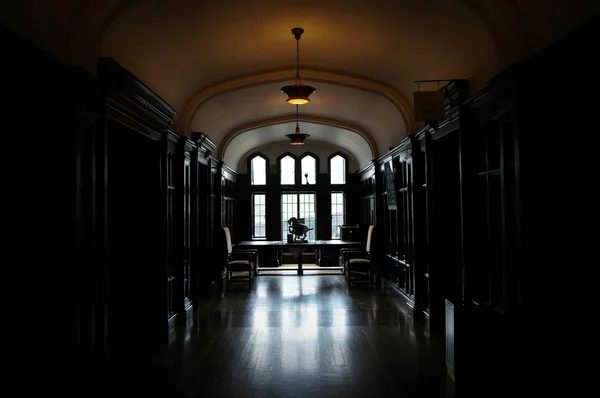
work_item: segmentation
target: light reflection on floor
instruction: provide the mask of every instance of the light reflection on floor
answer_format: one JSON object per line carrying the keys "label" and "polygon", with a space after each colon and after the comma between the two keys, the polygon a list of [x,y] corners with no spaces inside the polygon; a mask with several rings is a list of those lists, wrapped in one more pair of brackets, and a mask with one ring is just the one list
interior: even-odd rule
{"label": "light reflection on floor", "polygon": [[221,297],[203,305],[193,320],[193,328],[178,329],[176,341],[172,344],[168,355],[177,395],[188,397],[207,397],[220,396],[243,397],[263,396],[270,397],[377,397],[392,396],[415,397],[424,392],[433,392],[436,397],[445,398],[445,370],[440,365],[440,359],[431,348],[428,335],[406,315],[406,309],[399,295],[386,294],[362,287],[348,287],[342,275],[306,275],[293,277],[258,276],[251,290],[243,287],[228,292]]}

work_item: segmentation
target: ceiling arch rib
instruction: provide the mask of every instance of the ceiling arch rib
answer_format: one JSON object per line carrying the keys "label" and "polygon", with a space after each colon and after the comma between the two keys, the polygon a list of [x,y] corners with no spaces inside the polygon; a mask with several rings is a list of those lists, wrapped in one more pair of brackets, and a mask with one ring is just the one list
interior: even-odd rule
{"label": "ceiling arch rib", "polygon": [[[299,107],[299,115],[301,119],[331,126],[336,126],[356,132],[363,136],[372,154],[385,153],[389,148],[398,145],[409,132],[404,118],[393,102],[387,97],[376,92],[348,86],[321,82],[317,84],[310,82],[317,87],[317,91],[311,97],[311,103]],[[228,138],[249,130],[248,126],[272,124],[295,119],[296,107],[285,102],[285,94],[280,92],[281,82],[272,82],[266,84],[249,86],[236,90],[231,90],[211,97],[197,110],[191,123],[190,131],[203,131],[220,147],[228,144]],[[283,135],[277,139],[284,139]]]}
{"label": "ceiling arch rib", "polygon": [[[239,93],[244,90],[250,90],[259,86],[269,85],[281,98],[281,103],[290,106],[285,103],[285,98],[279,89],[281,84],[291,81],[295,73],[295,69],[286,69],[243,77],[216,84],[203,89],[194,95],[183,108],[175,121],[175,125],[180,134],[189,136],[190,131],[198,129],[194,122],[198,116],[199,110],[208,102],[215,97],[233,92]],[[379,95],[384,98],[397,109],[403,120],[406,132],[413,132],[415,126],[412,105],[406,96],[392,87],[366,79],[336,73],[310,69],[302,69],[302,76],[304,81],[316,84],[322,83],[330,86],[335,85],[357,90],[353,93],[365,92]],[[317,92],[311,96],[311,103],[305,107],[309,107],[322,90],[322,87],[317,86]]]}
{"label": "ceiling arch rib", "polygon": [[[309,70],[329,71],[379,82],[405,95],[414,91],[414,80],[447,78],[469,79],[496,61],[493,41],[484,23],[472,8],[462,1],[433,0],[415,1],[369,1],[325,2],[321,0],[305,0],[302,5],[274,0],[262,0],[258,2],[192,2],[184,0],[176,0],[168,2],[135,1],[118,15],[104,35],[102,55],[111,56],[145,82],[182,114],[194,114],[183,109],[200,89],[241,76],[289,69],[281,79],[293,81],[295,58],[294,38],[289,29],[298,26],[306,29],[301,39],[300,72],[304,79],[309,77]],[[409,111],[411,102],[405,98],[403,108]],[[189,132],[178,125],[178,130],[185,134]]]}
{"label": "ceiling arch rib", "polygon": [[[345,148],[356,160],[363,167],[379,155],[376,144],[368,132],[364,131],[361,127],[352,125],[346,122],[319,117],[309,116],[303,116],[299,118],[301,131],[311,135],[304,146],[300,148],[303,152],[308,147],[312,147],[316,145],[331,145],[338,148]],[[223,160],[234,169],[240,161],[239,157],[255,151],[257,147],[262,147],[283,143],[290,145],[285,135],[294,131],[296,119],[294,114],[263,120],[237,127],[230,132],[221,142],[218,148],[218,158]],[[266,127],[277,126],[271,130]]]}
{"label": "ceiling arch rib", "polygon": [[[355,133],[361,136],[366,142],[374,159],[379,156],[376,144],[371,135],[360,127],[342,121],[319,117],[303,115],[297,119],[302,123],[309,123],[318,124],[335,127]],[[218,151],[219,158],[223,158],[223,154],[233,139],[240,134],[249,131],[272,125],[282,124],[288,122],[296,122],[296,115],[285,115],[285,116],[262,120],[237,127],[230,132],[222,141]]]}
{"label": "ceiling arch rib", "polygon": [[236,170],[244,169],[245,158],[250,154],[269,148],[275,148],[299,154],[309,151],[317,154],[328,153],[340,148],[352,158],[351,167],[357,170],[369,164],[374,157],[368,142],[365,137],[357,132],[335,126],[314,122],[301,122],[300,126],[303,132],[311,134],[304,145],[297,147],[290,146],[289,141],[284,135],[294,131],[295,125],[295,120],[274,124],[268,124],[245,131],[232,137],[220,150],[222,160],[228,165]]}

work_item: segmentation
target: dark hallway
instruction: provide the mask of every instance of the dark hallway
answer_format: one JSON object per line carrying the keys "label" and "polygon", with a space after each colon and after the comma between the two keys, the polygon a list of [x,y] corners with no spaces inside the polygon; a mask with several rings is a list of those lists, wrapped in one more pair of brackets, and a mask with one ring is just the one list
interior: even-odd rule
{"label": "dark hallway", "polygon": [[[20,154],[16,171],[20,178],[14,213],[18,225],[8,233],[17,242],[6,255],[24,275],[4,277],[15,305],[6,313],[29,316],[29,323],[14,323],[18,334],[29,328],[33,356],[21,356],[30,373],[21,396],[39,387],[42,395],[75,393],[80,398],[300,396],[481,398],[515,396],[573,395],[587,371],[579,358],[588,341],[579,325],[593,325],[593,264],[597,258],[599,122],[600,4],[598,0],[367,0],[283,2],[279,0],[228,1],[150,0],[8,0],[0,3],[0,36],[3,52],[5,147]],[[328,275],[270,276],[298,263]],[[372,289],[348,285],[350,270],[372,283]],[[243,288],[229,290],[231,273],[243,273]]]}

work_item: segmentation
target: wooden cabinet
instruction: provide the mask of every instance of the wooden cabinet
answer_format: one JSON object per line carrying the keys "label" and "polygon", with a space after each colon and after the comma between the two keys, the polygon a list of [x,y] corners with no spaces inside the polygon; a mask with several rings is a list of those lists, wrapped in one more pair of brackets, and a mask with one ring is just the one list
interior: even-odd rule
{"label": "wooden cabinet", "polygon": [[214,223],[215,214],[213,197],[214,193],[213,178],[210,153],[215,149],[215,144],[205,135],[200,133],[193,135],[191,139],[194,144],[190,157],[190,239],[191,244],[190,251],[190,295],[192,302],[196,303],[201,299],[211,295],[211,284],[215,281],[211,273],[213,261]]}
{"label": "wooden cabinet", "polygon": [[192,201],[191,188],[192,178],[191,154],[195,147],[191,141],[184,138],[175,137],[171,138],[175,145],[175,154],[171,153],[167,160],[172,164],[166,168],[170,170],[169,177],[172,181],[172,188],[167,191],[171,194],[168,211],[171,219],[169,232],[172,238],[172,245],[170,249],[171,267],[172,276],[169,280],[172,303],[172,310],[181,322],[191,318],[192,312],[191,287],[191,255]]}
{"label": "wooden cabinet", "polygon": [[167,286],[167,316],[170,326],[173,326],[178,314],[179,307],[177,301],[177,297],[181,290],[177,288],[180,283],[181,275],[179,271],[179,265],[180,255],[177,242],[175,229],[176,225],[176,199],[175,174],[177,169],[175,163],[176,149],[178,138],[175,134],[168,134],[163,137],[164,153],[162,158],[163,160],[161,167],[165,194],[164,202],[165,210],[165,227],[166,263],[165,279]]}
{"label": "wooden cabinet", "polygon": [[[98,75],[103,91],[101,130],[103,134],[97,151],[105,166],[97,169],[101,176],[96,187],[103,217],[98,220],[106,235],[107,316],[108,344],[111,349],[152,344],[166,340],[168,333],[168,319],[172,310],[168,280],[171,264],[169,256],[172,243],[170,233],[170,181],[167,167],[171,151],[165,132],[175,114],[172,108],[149,90],[131,74],[110,59],[100,59],[98,66]],[[148,332],[140,335],[140,328]]]}

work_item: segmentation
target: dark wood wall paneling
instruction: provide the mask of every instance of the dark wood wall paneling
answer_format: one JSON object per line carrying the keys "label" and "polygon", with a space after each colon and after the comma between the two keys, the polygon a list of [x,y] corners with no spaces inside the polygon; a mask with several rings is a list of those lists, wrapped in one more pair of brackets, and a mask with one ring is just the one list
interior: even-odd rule
{"label": "dark wood wall paneling", "polygon": [[[163,343],[168,335],[169,328],[177,322],[188,322],[191,318],[194,303],[209,295],[219,280],[220,258],[212,253],[220,248],[221,223],[215,221],[222,208],[228,218],[233,216],[233,205],[221,204],[218,195],[230,193],[228,186],[221,188],[221,179],[217,177],[218,162],[210,155],[216,145],[204,134],[194,133],[191,138],[180,137],[168,129],[174,115],[173,110],[132,75],[110,59],[101,59],[99,63],[99,79],[105,91],[106,104],[105,127],[108,145],[107,203],[112,206],[107,209],[109,230],[108,238],[109,266],[119,282],[111,296],[115,315],[123,313],[112,323],[121,327],[132,324],[137,317],[135,307],[139,306],[150,313],[142,313],[154,333],[147,333],[147,340],[139,343]],[[124,333],[115,333],[124,344],[131,346]]]}
{"label": "dark wood wall paneling", "polygon": [[[363,170],[360,177],[364,191],[370,192],[371,169],[375,169],[375,201],[377,230],[389,235],[380,241],[387,256],[385,278],[404,294],[415,315],[425,315],[432,333],[446,341],[448,369],[460,389],[467,381],[479,389],[509,389],[521,384],[533,387],[535,383],[527,369],[545,368],[556,361],[549,356],[553,345],[547,330],[559,307],[566,313],[575,311],[583,301],[574,299],[585,284],[585,276],[579,272],[593,257],[593,234],[588,234],[586,225],[597,220],[597,197],[592,188],[597,180],[598,128],[592,118],[600,109],[597,93],[600,83],[592,79],[582,84],[582,76],[593,76],[600,66],[594,54],[598,52],[599,19],[595,18],[534,57],[514,65],[490,81],[487,88],[465,101],[465,82],[455,81],[446,86],[446,120],[433,126],[429,125]],[[392,159],[395,165],[398,211],[387,210],[383,162]],[[412,272],[405,276],[393,264],[413,252]],[[373,208],[366,194],[361,207],[363,220],[370,219]],[[410,251],[403,252],[407,241]]]}
{"label": "dark wood wall paneling", "polygon": [[[443,88],[445,92],[446,120],[425,128],[414,136],[408,137],[398,146],[375,161],[372,166],[361,171],[360,177],[365,194],[362,208],[364,220],[372,219],[375,212],[376,232],[379,236],[377,249],[381,257],[382,275],[405,296],[407,302],[416,316],[432,320],[430,326],[440,334],[445,332],[445,316],[444,299],[460,300],[461,254],[460,160],[459,151],[461,115],[459,110],[467,89],[465,81],[452,81]],[[394,176],[396,209],[389,209],[387,187],[385,183],[385,163],[391,163]],[[455,284],[446,284],[448,278],[454,278]],[[439,284],[438,289],[431,289],[431,284]],[[429,318],[433,310],[434,316]]]}
{"label": "dark wood wall paneling", "polygon": [[[588,291],[587,280],[579,272],[593,257],[593,235],[587,232],[589,223],[596,224],[598,196],[592,189],[598,179],[598,128],[596,123],[580,116],[597,114],[600,104],[597,94],[600,84],[595,80],[587,80],[600,66],[597,56],[600,20],[597,16],[587,24],[567,35],[537,55],[514,65],[491,80],[487,89],[465,103],[468,123],[465,127],[463,172],[464,211],[464,299],[462,317],[456,327],[462,327],[462,338],[457,334],[457,361],[463,355],[462,363],[472,363],[478,366],[463,366],[463,372],[484,383],[497,384],[508,363],[516,376],[532,385],[540,380],[529,374],[532,367],[551,373],[553,363],[573,360],[572,354],[556,346],[553,334],[547,332],[548,322],[559,314],[570,314],[575,319],[583,311],[586,300],[579,295]],[[560,378],[566,380],[572,371],[568,369]],[[558,383],[555,388],[572,388]]]}
{"label": "dark wood wall paneling", "polygon": [[237,237],[237,228],[235,207],[236,199],[236,192],[237,173],[222,162],[219,164],[220,168],[220,185],[221,189],[220,193],[221,203],[221,227],[229,227],[234,241]]}
{"label": "dark wood wall paneling", "polygon": [[[238,224],[236,206],[238,189],[237,185],[238,173],[222,162],[215,162],[216,170],[214,177],[218,180],[218,184],[214,187],[219,189],[215,194],[215,198],[218,198],[219,206],[218,210],[216,214],[220,214],[220,222],[214,225],[219,230],[214,232],[218,235],[217,246],[217,263],[224,265],[226,260],[226,247],[225,236],[222,229],[224,227],[228,227],[230,231],[233,244],[239,241]],[[221,266],[217,266],[212,269],[213,279],[219,281],[220,287],[222,287],[226,277],[226,273]]]}
{"label": "dark wood wall paneling", "polygon": [[191,157],[195,153],[195,146],[191,140],[181,138],[169,132],[169,140],[175,142],[174,155],[168,157],[172,162],[172,196],[173,230],[173,244],[170,257],[174,268],[171,278],[173,285],[173,313],[182,320],[191,317],[193,307],[191,297],[191,249],[193,224],[199,220],[192,218],[192,166],[197,161]]}
{"label": "dark wood wall paneling", "polygon": [[[558,345],[551,354],[545,347],[555,344],[555,334],[547,333],[546,322],[560,312],[574,320],[593,312],[595,282],[586,272],[596,259],[597,233],[593,231],[598,222],[598,196],[599,126],[593,118],[600,110],[600,82],[594,78],[600,68],[598,37],[600,33],[600,15],[584,26],[570,33],[536,56],[512,67],[491,83],[500,91],[499,100],[505,103],[514,97],[514,121],[507,118],[499,126],[504,140],[510,144],[514,134],[516,154],[512,154],[513,148],[509,145],[504,158],[516,157],[517,162],[502,167],[515,169],[517,200],[513,210],[510,190],[504,195],[501,210],[515,213],[517,231],[511,218],[502,224],[502,240],[507,262],[504,279],[511,283],[503,289],[510,325],[519,325],[509,330],[514,348],[511,353],[524,353],[518,365],[524,374],[535,365],[548,372],[553,371],[551,362],[571,363],[576,360],[576,353],[565,345]],[[581,377],[577,369],[569,368],[563,373],[567,377]]]}
{"label": "dark wood wall paneling", "polygon": [[[414,315],[425,319],[433,335],[446,341],[449,371],[454,378],[458,373],[461,380],[477,378],[488,381],[492,362],[505,357],[500,355],[505,345],[491,343],[502,335],[507,323],[479,308],[483,304],[474,300],[483,289],[498,302],[497,311],[515,296],[508,292],[516,282],[505,277],[515,247],[499,246],[502,230],[509,224],[515,229],[515,197],[514,154],[516,150],[511,121],[505,122],[506,140],[500,141],[497,134],[486,141],[468,121],[478,118],[465,104],[466,81],[453,81],[443,88],[446,95],[446,119],[434,125],[428,125],[416,135],[407,138],[397,147],[374,162],[373,166],[362,171],[361,178],[365,194],[362,219],[370,219],[373,205],[367,205],[374,175],[376,230],[386,238],[377,240],[383,277],[403,294]],[[393,167],[397,208],[388,210],[388,194],[386,190],[384,164],[390,161]],[[486,131],[497,131],[492,117],[484,117],[482,122]],[[481,93],[477,103],[490,101],[490,94]],[[503,202],[500,213],[500,199],[507,196],[509,203]],[[506,154],[505,160],[500,160],[501,152]],[[476,369],[486,369],[483,374]]]}
{"label": "dark wood wall paneling", "polygon": [[376,198],[375,181],[375,168],[374,164],[370,164],[357,173],[357,177],[359,181],[358,186],[360,187],[359,192],[361,192],[360,199],[360,206],[356,209],[360,210],[360,218],[362,225],[368,226],[371,225],[375,225],[375,202]]}
{"label": "dark wood wall paneling", "polygon": [[[56,361],[74,341],[78,348],[76,358],[77,377],[82,385],[93,385],[102,375],[102,361],[105,345],[103,330],[105,311],[104,302],[106,283],[101,267],[80,265],[103,264],[102,227],[95,225],[96,212],[94,184],[97,178],[95,171],[86,160],[95,156],[94,149],[97,138],[95,126],[99,117],[97,109],[99,89],[95,78],[82,69],[63,65],[52,56],[0,25],[0,41],[3,45],[2,71],[4,129],[7,137],[12,133],[19,146],[19,167],[20,189],[16,205],[17,213],[11,206],[10,226],[6,257],[11,259],[12,268],[18,269],[23,278],[7,277],[9,294],[18,306],[29,311],[17,311],[22,317],[35,316],[35,328],[22,328],[19,333],[41,357],[36,362],[47,370],[38,377],[39,385],[58,390],[73,384],[73,362],[66,362],[68,369]],[[9,152],[13,149],[9,143],[6,147]]]}
{"label": "dark wood wall paneling", "polygon": [[[7,45],[5,62],[11,79],[6,89],[11,117],[22,122],[20,145],[20,184],[19,257],[25,260],[24,267],[30,275],[32,299],[43,306],[39,314],[45,338],[38,351],[44,359],[59,357],[75,330],[77,386],[82,394],[91,391],[101,392],[113,364],[110,359],[118,352],[137,350],[168,341],[169,317],[189,312],[190,304],[209,294],[217,279],[218,259],[211,257],[216,248],[215,217],[219,204],[214,201],[217,161],[209,155],[216,145],[205,136],[186,141],[168,130],[175,112],[134,76],[110,59],[99,59],[97,78],[82,69],[68,66],[2,27],[0,34]],[[71,370],[60,371],[54,362],[47,364],[48,386],[73,384]],[[61,352],[50,352],[60,346]]]}
{"label": "dark wood wall paneling", "polygon": [[[175,277],[177,270],[174,236],[174,174],[173,159],[176,148],[176,137],[167,131],[175,112],[130,73],[110,59],[103,58],[98,61],[98,77],[103,90],[104,101],[102,127],[106,142],[106,186],[104,192],[106,204],[109,295],[108,312],[108,344],[116,348],[128,349],[133,345],[151,344],[166,339],[168,332],[168,320],[175,315]],[[142,338],[137,337],[140,326],[149,329]]]}
{"label": "dark wood wall paneling", "polygon": [[212,261],[206,271],[212,288],[216,288],[214,281],[218,281],[222,280],[222,275],[218,270],[217,263],[223,263],[222,255],[224,250],[224,239],[221,222],[222,218],[221,211],[221,177],[220,162],[210,155],[209,159],[210,175],[210,204],[209,204],[211,212],[210,217],[208,220],[210,224],[209,247],[211,251],[210,257]]}
{"label": "dark wood wall paneling", "polygon": [[190,286],[190,294],[192,298],[192,304],[209,295],[215,286],[215,282],[213,268],[217,265],[218,258],[215,254],[217,245],[215,241],[218,237],[216,229],[216,218],[218,214],[214,195],[215,189],[213,173],[216,169],[216,161],[210,154],[217,146],[203,133],[193,133],[191,139],[194,144],[191,150],[190,190],[191,226],[190,242],[192,242],[190,252],[190,261],[191,265],[190,276],[192,282]]}

